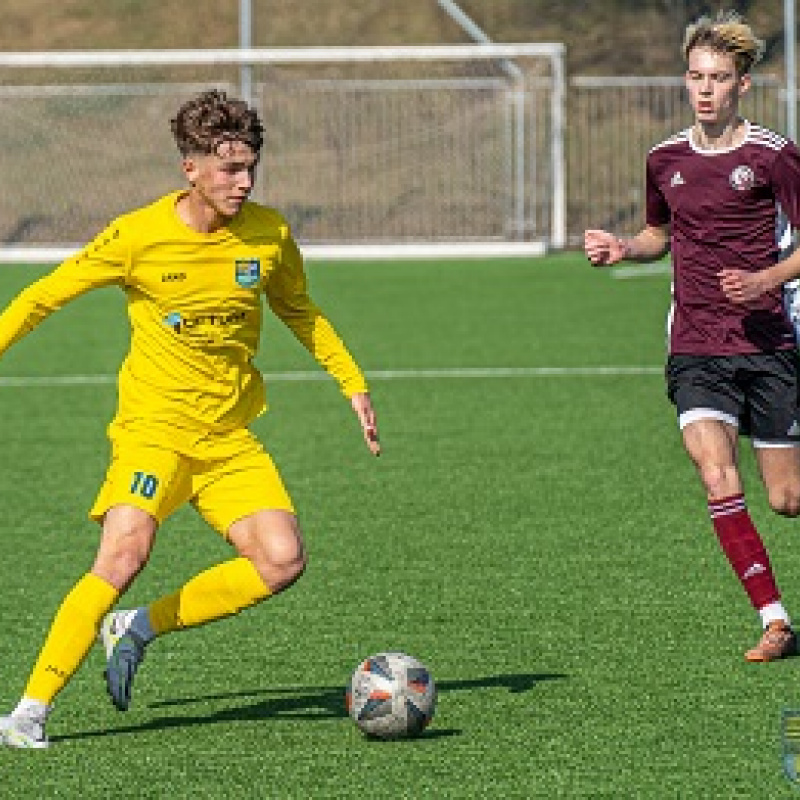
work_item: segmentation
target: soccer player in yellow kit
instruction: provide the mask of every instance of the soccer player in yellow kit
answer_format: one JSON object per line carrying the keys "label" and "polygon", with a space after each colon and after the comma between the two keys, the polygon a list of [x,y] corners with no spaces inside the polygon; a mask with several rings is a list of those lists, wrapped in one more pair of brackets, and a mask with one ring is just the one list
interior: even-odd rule
{"label": "soccer player in yellow kit", "polygon": [[[90,514],[103,528],[93,566],[67,594],[57,612],[17,707],[0,721],[0,740],[11,747],[46,748],[45,722],[54,697],[67,684],[99,635],[107,651],[106,686],[116,707],[124,711],[130,703],[133,678],[149,642],[159,635],[230,616],[287,588],[304,572],[306,553],[292,503],[273,461],[247,427],[266,408],[263,379],[253,364],[261,329],[263,294],[270,307],[337,382],[354,409],[371,453],[380,454],[375,414],[362,373],[322,312],[309,298],[301,256],[282,215],[248,200],[263,139],[260,118],[243,102],[210,90],[184,104],[171,124],[189,186],[114,221],[87,247],[18,295],[0,317],[0,354],[52,312],[90,289],[117,284],[126,294],[132,334],[130,348],[119,374],[117,412],[108,429],[112,447],[111,464]],[[188,501],[235,548],[236,556],[195,576],[175,592],[137,610],[110,611],[146,562],[159,526],[169,514]]]}

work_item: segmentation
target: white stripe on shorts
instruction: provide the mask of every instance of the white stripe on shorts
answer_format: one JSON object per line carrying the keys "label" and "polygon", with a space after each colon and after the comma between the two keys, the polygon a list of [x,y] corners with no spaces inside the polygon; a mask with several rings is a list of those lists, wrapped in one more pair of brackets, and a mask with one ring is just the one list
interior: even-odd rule
{"label": "white stripe on shorts", "polygon": [[697,421],[706,420],[717,420],[732,425],[738,429],[739,425],[738,419],[734,416],[718,410],[709,408],[694,408],[680,414],[678,420],[681,431],[689,424]]}
{"label": "white stripe on shorts", "polygon": [[[695,408],[687,411],[679,415],[679,426],[682,431],[689,424],[693,422],[704,420],[716,420],[729,424],[738,429],[739,423],[737,418],[724,412],[715,409],[705,408]],[[800,446],[800,442],[781,442],[769,441],[755,438],[751,438],[751,443],[754,448],[765,449],[770,449],[791,448]]]}

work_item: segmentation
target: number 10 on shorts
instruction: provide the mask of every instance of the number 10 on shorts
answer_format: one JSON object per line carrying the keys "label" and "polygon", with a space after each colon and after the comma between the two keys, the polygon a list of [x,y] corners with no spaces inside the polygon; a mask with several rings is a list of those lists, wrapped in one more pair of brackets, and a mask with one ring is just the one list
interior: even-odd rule
{"label": "number 10 on shorts", "polygon": [[156,476],[140,471],[133,472],[133,478],[130,489],[131,494],[137,494],[149,499],[153,497],[157,489],[158,484],[158,480]]}

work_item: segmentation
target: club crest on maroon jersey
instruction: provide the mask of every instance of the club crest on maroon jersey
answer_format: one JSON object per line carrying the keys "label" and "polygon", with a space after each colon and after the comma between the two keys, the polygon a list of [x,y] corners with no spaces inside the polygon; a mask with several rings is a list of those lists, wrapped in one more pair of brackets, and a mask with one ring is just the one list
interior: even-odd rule
{"label": "club crest on maroon jersey", "polygon": [[739,165],[730,173],[729,180],[730,184],[735,190],[742,191],[746,191],[753,188],[755,184],[755,175],[752,169],[748,166],[744,165]]}

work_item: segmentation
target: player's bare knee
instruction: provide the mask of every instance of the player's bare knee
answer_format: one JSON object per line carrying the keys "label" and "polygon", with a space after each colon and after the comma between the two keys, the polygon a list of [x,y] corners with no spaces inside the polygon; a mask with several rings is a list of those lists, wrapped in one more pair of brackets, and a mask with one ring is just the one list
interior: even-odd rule
{"label": "player's bare knee", "polygon": [[287,588],[297,581],[305,571],[308,559],[302,540],[299,536],[279,536],[271,538],[261,555],[256,567],[272,592],[279,592]]}
{"label": "player's bare knee", "polygon": [[711,464],[698,465],[698,469],[701,480],[706,491],[710,497],[724,497],[737,492],[738,481],[735,471],[733,472],[724,466],[715,463]]}
{"label": "player's bare knee", "polygon": [[768,491],[768,499],[770,507],[776,513],[788,517],[797,517],[800,513],[800,487],[792,486],[780,486],[778,487],[770,487]]}
{"label": "player's bare knee", "polygon": [[126,576],[129,581],[136,577],[142,570],[145,566],[148,560],[148,552],[143,552],[137,548],[129,548],[121,551],[117,556],[116,560],[119,570],[122,575]]}
{"label": "player's bare knee", "polygon": [[280,592],[296,581],[304,572],[308,560],[298,522],[294,514],[282,511],[262,511],[234,523],[228,531],[228,539],[241,556],[250,560],[272,593]]}
{"label": "player's bare knee", "polygon": [[92,569],[94,574],[104,579],[120,590],[124,590],[142,570],[147,562],[149,554],[137,548],[130,548],[124,547],[117,549],[101,549],[96,556]]}
{"label": "player's bare knee", "polygon": [[148,561],[156,526],[155,521],[146,514],[135,514],[119,512],[112,508],[104,521],[102,537],[92,571],[122,590],[139,574]]}
{"label": "player's bare knee", "polygon": [[303,551],[300,555],[290,562],[282,564],[277,571],[277,576],[273,578],[274,585],[271,587],[273,591],[281,591],[287,588],[296,582],[302,575],[306,568],[308,559],[306,554]]}

